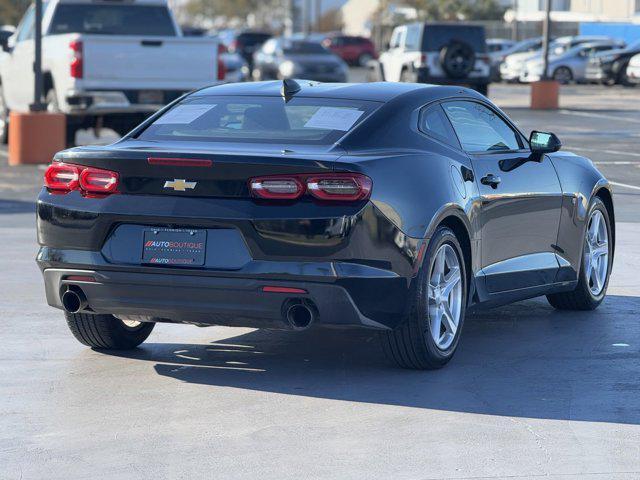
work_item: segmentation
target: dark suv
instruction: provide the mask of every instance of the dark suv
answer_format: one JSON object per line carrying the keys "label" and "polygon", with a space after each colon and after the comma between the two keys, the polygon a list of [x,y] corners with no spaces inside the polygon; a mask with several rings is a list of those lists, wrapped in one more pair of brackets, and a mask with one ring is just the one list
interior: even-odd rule
{"label": "dark suv", "polygon": [[415,23],[396,27],[393,32],[388,50],[380,55],[379,65],[372,66],[372,77],[380,77],[387,81],[396,81],[468,86],[486,95],[490,81],[490,62],[487,50],[484,27],[475,25],[436,23]]}

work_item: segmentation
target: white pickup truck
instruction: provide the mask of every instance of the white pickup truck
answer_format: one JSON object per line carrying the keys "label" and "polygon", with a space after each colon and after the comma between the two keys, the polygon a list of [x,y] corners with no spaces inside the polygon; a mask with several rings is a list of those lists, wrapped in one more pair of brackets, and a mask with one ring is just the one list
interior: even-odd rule
{"label": "white pickup truck", "polygon": [[[165,0],[50,0],[44,3],[42,31],[42,61],[44,77],[44,97],[48,110],[67,114],[67,142],[72,145],[78,128],[103,127],[112,128],[122,136],[151,113],[186,92],[224,79],[224,68],[219,57],[217,40],[209,37],[184,37]],[[35,12],[33,4],[25,14],[14,35],[10,38],[5,52],[0,52],[0,138],[6,142],[9,110],[27,111],[34,98],[34,22]]]}

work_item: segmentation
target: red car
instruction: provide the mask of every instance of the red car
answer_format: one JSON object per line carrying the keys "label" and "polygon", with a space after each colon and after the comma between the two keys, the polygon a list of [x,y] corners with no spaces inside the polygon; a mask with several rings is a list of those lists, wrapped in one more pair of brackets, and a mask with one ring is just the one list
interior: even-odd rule
{"label": "red car", "polygon": [[369,61],[378,57],[374,44],[367,38],[356,36],[336,35],[325,38],[322,45],[329,49],[348,63],[362,66],[366,66]]}

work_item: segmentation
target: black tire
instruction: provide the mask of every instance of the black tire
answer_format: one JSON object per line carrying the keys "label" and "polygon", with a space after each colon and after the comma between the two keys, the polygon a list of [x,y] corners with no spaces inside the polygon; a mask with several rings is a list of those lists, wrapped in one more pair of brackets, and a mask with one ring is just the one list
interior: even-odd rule
{"label": "black tire", "polygon": [[367,53],[362,53],[358,58],[356,62],[356,65],[362,67],[367,67],[368,63],[372,60],[373,60],[373,56],[371,54]]}
{"label": "black tire", "polygon": [[412,83],[416,82],[415,74],[407,69],[409,68],[404,68],[401,72],[400,78],[400,82],[408,83]]}
{"label": "black tire", "polygon": [[[60,113],[60,110],[57,95],[54,88],[49,89],[45,96],[45,103],[47,111],[53,113]],[[78,128],[69,121],[69,117],[67,117],[66,126],[66,132],[65,143],[67,147],[72,147],[76,145],[76,135]]]}
{"label": "black tire", "polygon": [[566,84],[570,83],[573,79],[573,74],[570,68],[561,66],[554,70],[552,77],[554,80],[558,81],[562,84]]}
{"label": "black tire", "polygon": [[65,313],[67,324],[75,338],[81,343],[92,348],[110,350],[125,350],[135,348],[146,340],[155,326],[154,323],[143,322],[138,326],[134,328],[129,327],[121,320],[111,315],[100,314],[102,315],[78,313],[77,314]]}
{"label": "black tire", "polygon": [[[586,311],[596,309],[602,302],[605,298],[612,266],[613,254],[613,240],[609,215],[607,210],[604,204],[600,198],[594,196],[589,209],[587,218],[590,219],[592,214],[596,209],[601,211],[605,220],[609,242],[608,240],[609,259],[606,278],[604,285],[600,293],[596,296],[593,295],[589,287],[589,281],[584,266],[585,261],[584,258],[585,252],[583,247],[583,253],[581,259],[579,278],[577,286],[573,291],[547,295],[548,302],[555,308],[561,310],[575,310]],[[587,233],[588,224],[585,227],[585,236]]]}
{"label": "black tire", "polygon": [[[393,331],[381,332],[381,342],[386,355],[401,368],[429,370],[441,368],[449,362],[455,353],[463,326],[468,289],[464,257],[458,240],[452,230],[440,225],[431,239],[425,253],[422,265],[416,279],[417,285],[410,315],[397,327]],[[445,350],[441,350],[436,344],[429,330],[427,291],[431,271],[434,261],[434,255],[443,244],[448,244],[452,246],[457,256],[460,267],[460,274],[462,285],[462,305],[457,332],[450,346]]]}
{"label": "black tire", "polygon": [[452,41],[440,50],[440,63],[444,71],[449,77],[457,79],[467,77],[474,67],[476,58],[474,49],[467,43],[459,41]]}
{"label": "black tire", "polygon": [[9,110],[6,106],[3,89],[0,83],[0,144],[8,144],[9,134]]}

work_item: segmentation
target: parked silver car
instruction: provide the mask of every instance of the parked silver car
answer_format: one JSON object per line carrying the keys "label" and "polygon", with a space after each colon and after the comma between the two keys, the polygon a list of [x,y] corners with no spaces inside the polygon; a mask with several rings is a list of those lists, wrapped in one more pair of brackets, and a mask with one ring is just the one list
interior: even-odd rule
{"label": "parked silver car", "polygon": [[[583,43],[573,47],[559,55],[552,56],[549,60],[548,71],[549,76],[563,84],[569,83],[573,81],[580,83],[586,81],[586,69],[590,58],[596,53],[608,50],[620,48],[624,47],[624,42],[612,40]],[[519,79],[522,82],[532,82],[540,80],[543,75],[543,60],[540,56],[526,62]]]}
{"label": "parked silver car", "polygon": [[[534,51],[530,50],[515,52],[506,56],[505,60],[501,65],[500,70],[501,78],[509,82],[520,81],[524,68],[527,62],[542,57],[542,42],[540,38],[539,43],[533,44],[537,47]],[[549,46],[549,56],[559,56],[570,49],[583,43],[591,42],[610,41],[610,38],[605,36],[567,36],[560,37],[552,41]]]}

